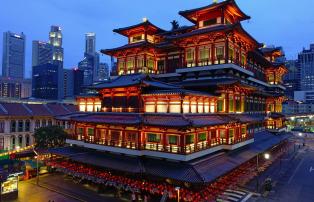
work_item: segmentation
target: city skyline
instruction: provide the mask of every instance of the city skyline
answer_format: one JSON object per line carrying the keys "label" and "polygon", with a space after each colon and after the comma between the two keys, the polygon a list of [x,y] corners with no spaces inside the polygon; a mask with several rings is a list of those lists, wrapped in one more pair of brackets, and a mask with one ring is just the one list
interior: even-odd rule
{"label": "city skyline", "polygon": [[[87,2],[85,1],[67,1],[66,3],[60,0],[42,2],[38,0],[32,0],[26,4],[24,1],[18,0],[13,2],[5,1],[0,9],[0,16],[2,20],[0,28],[0,32],[10,31],[19,33],[24,32],[27,38],[26,45],[26,58],[25,73],[26,77],[30,77],[32,54],[32,41],[35,40],[45,41],[51,25],[57,25],[61,26],[64,37],[64,46],[65,51],[64,66],[66,68],[76,67],[81,58],[85,48],[84,34],[88,32],[95,32],[97,36],[96,50],[110,48],[127,43],[127,39],[112,32],[113,29],[139,23],[146,16],[151,22],[164,29],[170,29],[170,22],[174,19],[178,20],[181,25],[190,25],[189,22],[178,15],[177,11],[210,4],[213,1],[186,1],[176,0],[166,3],[153,2],[149,5],[155,9],[151,12],[148,6],[136,6],[139,5],[145,5],[145,0],[137,0],[135,4],[120,2],[109,0],[105,2],[97,0]],[[247,2],[243,0],[238,0],[237,2],[244,12],[249,13],[252,19],[241,24],[260,42],[270,45],[275,44],[283,47],[286,53],[287,59],[295,59],[302,48],[313,42],[311,38],[314,33],[314,29],[310,28],[313,23],[314,14],[309,9],[314,6],[314,2],[302,0],[297,3],[291,0],[273,2],[272,0]],[[108,62],[111,60],[106,56],[102,56],[101,61]],[[35,6],[38,10],[29,14],[28,10]],[[52,13],[47,16],[47,8]],[[4,41],[0,40],[0,46],[2,47]],[[281,10],[285,10],[284,14],[278,12]],[[0,50],[0,56],[2,60],[2,50]],[[280,37],[283,35],[287,36],[284,38]]]}

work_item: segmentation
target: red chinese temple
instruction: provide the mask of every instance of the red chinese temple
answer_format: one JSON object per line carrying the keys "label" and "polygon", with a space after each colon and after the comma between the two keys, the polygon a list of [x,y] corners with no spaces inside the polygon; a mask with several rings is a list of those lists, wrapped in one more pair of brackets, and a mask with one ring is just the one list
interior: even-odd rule
{"label": "red chinese temple", "polygon": [[[128,38],[128,43],[120,47],[102,50],[102,53],[116,58],[117,64],[116,75],[110,80],[90,87],[96,94],[78,96],[77,101],[81,112],[57,118],[65,125],[68,135],[67,143],[81,147],[93,149],[114,154],[122,154],[136,158],[140,157],[169,160],[173,162],[183,162],[181,170],[186,165],[221,151],[230,152],[243,148],[250,148],[258,144],[265,149],[275,145],[267,145],[261,142],[268,138],[281,138],[271,144],[278,144],[282,139],[281,132],[285,130],[285,117],[281,114],[282,103],[285,99],[283,92],[282,79],[287,70],[283,63],[276,62],[278,58],[284,56],[279,48],[266,48],[242,28],[241,22],[250,18],[237,5],[234,0],[227,0],[220,3],[216,3],[200,8],[182,11],[178,13],[193,24],[189,26],[174,27],[170,32],[160,28],[145,19],[142,23],[113,30],[119,34]],[[174,178],[182,181],[195,182],[183,177],[178,179],[174,176],[165,175],[145,169],[148,174],[168,178]],[[204,177],[201,182],[211,181],[216,177],[210,178]],[[118,166],[113,170],[123,169]],[[198,172],[197,166],[194,171]]]}

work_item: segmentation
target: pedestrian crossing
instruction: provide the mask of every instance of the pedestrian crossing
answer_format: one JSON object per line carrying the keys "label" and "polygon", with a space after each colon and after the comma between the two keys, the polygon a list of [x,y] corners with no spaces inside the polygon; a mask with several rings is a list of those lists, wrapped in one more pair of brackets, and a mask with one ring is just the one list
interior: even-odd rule
{"label": "pedestrian crossing", "polygon": [[225,190],[221,195],[217,197],[216,201],[219,202],[244,202],[248,200],[252,195],[253,194],[249,192],[244,190],[235,190],[227,189],[229,190]]}

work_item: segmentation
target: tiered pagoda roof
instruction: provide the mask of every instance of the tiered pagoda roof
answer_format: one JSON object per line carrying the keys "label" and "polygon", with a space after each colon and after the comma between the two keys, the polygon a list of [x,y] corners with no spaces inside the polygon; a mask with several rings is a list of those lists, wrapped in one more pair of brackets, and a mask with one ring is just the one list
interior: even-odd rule
{"label": "tiered pagoda roof", "polygon": [[179,14],[187,19],[193,23],[195,23],[199,20],[197,19],[203,16],[201,15],[209,15],[217,13],[218,10],[226,15],[230,15],[233,18],[234,22],[239,22],[245,20],[250,19],[250,16],[247,16],[238,6],[234,0],[226,0],[219,3],[215,3],[202,7],[199,8],[182,11],[179,12]]}

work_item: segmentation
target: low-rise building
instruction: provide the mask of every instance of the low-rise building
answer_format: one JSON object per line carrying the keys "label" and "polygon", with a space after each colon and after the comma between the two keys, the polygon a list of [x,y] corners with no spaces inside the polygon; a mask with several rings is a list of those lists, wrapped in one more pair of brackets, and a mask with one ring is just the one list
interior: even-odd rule
{"label": "low-rise building", "polygon": [[0,150],[8,151],[28,146],[34,144],[34,139],[33,135],[36,129],[42,127],[56,125],[55,116],[64,115],[72,113],[76,111],[76,105],[58,104],[35,104],[13,103],[0,103]]}

